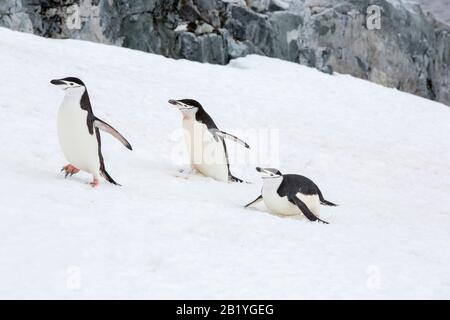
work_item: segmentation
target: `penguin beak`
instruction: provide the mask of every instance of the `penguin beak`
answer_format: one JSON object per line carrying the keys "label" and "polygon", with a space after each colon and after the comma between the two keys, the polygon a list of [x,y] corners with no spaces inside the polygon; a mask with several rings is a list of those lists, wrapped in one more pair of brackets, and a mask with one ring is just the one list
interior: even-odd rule
{"label": "penguin beak", "polygon": [[261,177],[264,179],[269,178],[275,178],[280,177],[280,175],[273,172],[274,169],[272,169],[256,167],[256,171],[260,173],[261,173]]}
{"label": "penguin beak", "polygon": [[172,99],[168,101],[168,102],[177,108],[181,111],[186,109],[190,109],[193,107],[189,107],[191,106],[184,104],[183,102],[176,100],[172,100]]}
{"label": "penguin beak", "polygon": [[264,179],[266,177],[270,176],[270,172],[269,172],[263,168],[260,167],[256,167],[256,171],[260,173],[262,178]]}
{"label": "penguin beak", "polygon": [[179,101],[177,100],[172,100],[172,99],[168,101],[168,102],[177,108],[180,109],[180,110],[185,108],[185,105]]}
{"label": "penguin beak", "polygon": [[56,80],[58,79],[54,80],[51,80],[50,83],[54,85],[65,85],[66,83],[60,80]]}

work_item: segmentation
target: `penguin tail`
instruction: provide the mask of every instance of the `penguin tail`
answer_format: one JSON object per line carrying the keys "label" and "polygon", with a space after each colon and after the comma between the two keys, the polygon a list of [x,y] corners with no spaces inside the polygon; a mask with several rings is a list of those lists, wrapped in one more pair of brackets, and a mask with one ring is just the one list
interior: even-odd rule
{"label": "penguin tail", "polygon": [[118,186],[122,186],[114,180],[105,169],[102,169],[100,172],[103,177],[110,183]]}
{"label": "penguin tail", "polygon": [[338,206],[338,205],[327,200],[325,200],[320,190],[317,188],[319,199],[321,204],[327,206]]}

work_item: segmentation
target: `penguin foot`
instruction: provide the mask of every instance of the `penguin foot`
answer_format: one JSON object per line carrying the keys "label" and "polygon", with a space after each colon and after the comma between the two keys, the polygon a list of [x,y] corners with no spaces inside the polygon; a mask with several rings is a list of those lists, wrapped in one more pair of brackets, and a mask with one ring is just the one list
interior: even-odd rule
{"label": "penguin foot", "polygon": [[62,171],[60,172],[65,171],[65,177],[66,179],[69,175],[72,176],[80,172],[80,169],[79,169],[74,166],[70,164],[65,166],[60,170]]}
{"label": "penguin foot", "polygon": [[245,181],[236,177],[232,176],[230,176],[229,179],[229,181],[237,183],[242,183],[251,184],[251,182]]}
{"label": "penguin foot", "polygon": [[97,178],[93,178],[93,180],[94,181],[90,182],[91,187],[95,188],[99,186],[99,180]]}

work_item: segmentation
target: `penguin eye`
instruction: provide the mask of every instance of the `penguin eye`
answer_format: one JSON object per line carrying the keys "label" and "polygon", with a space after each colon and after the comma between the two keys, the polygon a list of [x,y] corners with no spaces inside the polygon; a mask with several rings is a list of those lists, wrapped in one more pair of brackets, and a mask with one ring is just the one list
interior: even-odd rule
{"label": "penguin eye", "polygon": [[75,83],[70,83],[70,86],[73,86],[74,84]]}

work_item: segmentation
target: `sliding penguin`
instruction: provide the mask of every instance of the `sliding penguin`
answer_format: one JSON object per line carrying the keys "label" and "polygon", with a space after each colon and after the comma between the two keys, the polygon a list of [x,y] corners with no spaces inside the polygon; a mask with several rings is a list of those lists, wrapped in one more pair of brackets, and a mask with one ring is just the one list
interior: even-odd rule
{"label": "sliding penguin", "polygon": [[106,170],[101,149],[101,138],[99,130],[105,131],[109,133],[119,140],[122,144],[130,150],[132,150],[130,143],[116,130],[108,124],[96,117],[93,113],[87,89],[84,83],[78,78],[69,77],[57,80],[52,80],[50,83],[64,90],[65,94],[64,99],[59,109],[57,121],[58,125],[58,134],[61,147],[66,159],[71,163],[63,167],[66,176],[76,174],[81,170],[92,174],[94,180],[90,183],[92,187],[98,186],[100,176],[102,176],[109,182],[113,184],[118,185],[108,173]]}
{"label": "sliding penguin", "polygon": [[185,136],[185,140],[190,158],[192,168],[206,176],[211,177],[219,181],[223,181],[244,182],[237,178],[231,174],[226,145],[224,139],[227,138],[250,149],[248,144],[233,135],[220,131],[212,119],[199,102],[191,99],[184,99],[182,100],[169,100],[169,103],[175,106],[182,112],[183,118],[183,127]]}
{"label": "sliding penguin", "polygon": [[282,215],[297,215],[301,213],[307,217],[311,221],[319,221],[327,224],[329,223],[318,218],[320,209],[320,205],[337,206],[333,203],[325,200],[320,190],[314,182],[304,176],[292,174],[283,175],[279,170],[271,168],[261,168],[257,167],[256,170],[261,173],[263,181],[262,194],[256,199],[245,206],[246,208],[263,200],[266,206],[271,212]]}

